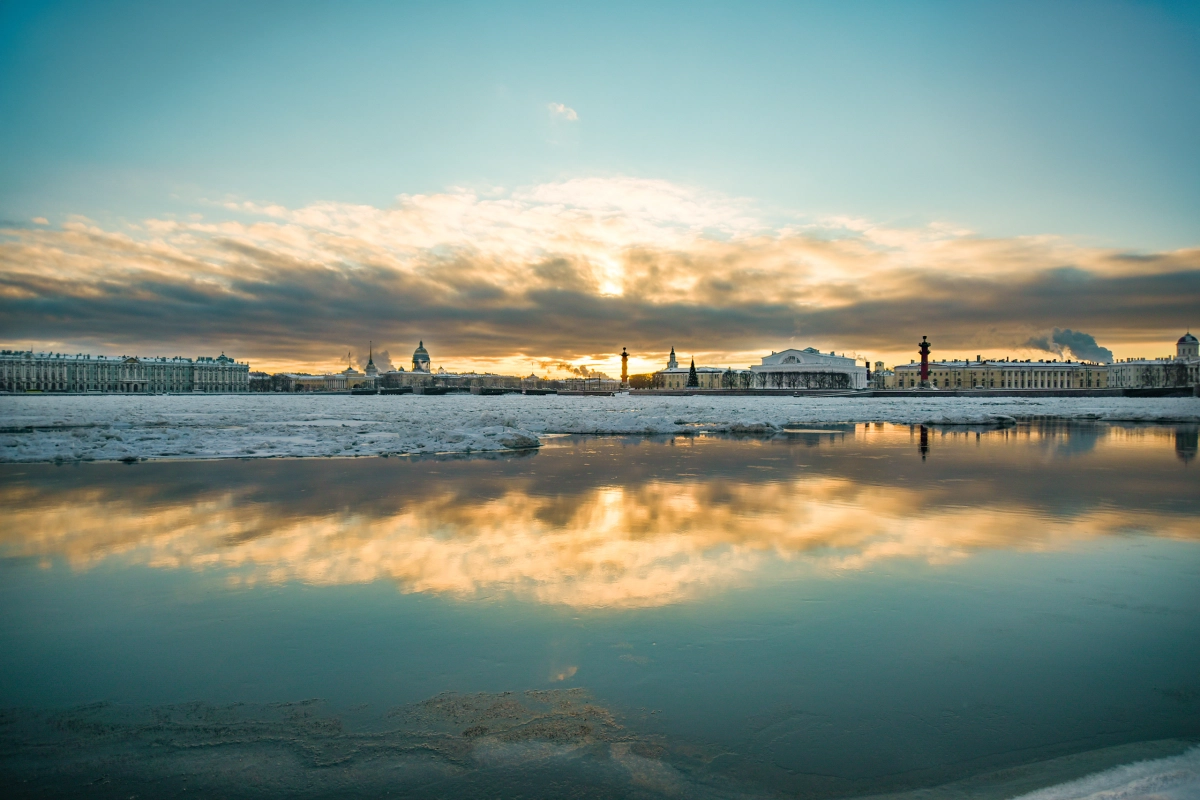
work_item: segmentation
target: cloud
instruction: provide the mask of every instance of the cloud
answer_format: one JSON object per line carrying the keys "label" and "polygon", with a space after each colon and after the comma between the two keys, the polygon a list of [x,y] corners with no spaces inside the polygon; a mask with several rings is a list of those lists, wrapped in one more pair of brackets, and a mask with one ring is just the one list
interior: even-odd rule
{"label": "cloud", "polygon": [[44,217],[34,217],[31,221],[35,224],[45,226],[49,225],[48,219]]}
{"label": "cloud", "polygon": [[1061,357],[1069,352],[1075,359],[1108,363],[1113,362],[1114,354],[1110,349],[1100,346],[1092,335],[1079,331],[1055,328],[1048,334],[1031,338],[1024,344],[1028,348],[1058,353]]}
{"label": "cloud", "polygon": [[573,122],[579,119],[577,112],[573,109],[561,103],[553,102],[548,104],[548,108],[552,117],[557,119],[561,119]]}
{"label": "cloud", "polygon": [[524,360],[508,368],[526,374],[532,362],[595,362],[627,347],[635,357],[663,358],[671,345],[710,355],[721,366],[788,343],[862,353],[907,351],[928,334],[938,354],[1008,351],[1056,329],[1045,341],[1085,358],[1104,354],[1086,329],[1110,341],[1174,340],[1200,302],[1200,249],[1148,254],[1082,247],[1054,237],[987,238],[944,225],[899,230],[857,219],[823,219],[812,225],[772,224],[748,201],[658,180],[594,176],[481,195],[467,190],[400,196],[391,208],[323,202],[299,208],[241,202],[231,219],[146,220],[127,228],[109,229],[76,217],[59,230],[17,227],[0,230],[0,339],[10,345],[56,341],[95,351],[198,354],[221,349],[257,363],[328,364],[328,354],[357,349],[370,338],[406,353],[422,339],[440,362]]}

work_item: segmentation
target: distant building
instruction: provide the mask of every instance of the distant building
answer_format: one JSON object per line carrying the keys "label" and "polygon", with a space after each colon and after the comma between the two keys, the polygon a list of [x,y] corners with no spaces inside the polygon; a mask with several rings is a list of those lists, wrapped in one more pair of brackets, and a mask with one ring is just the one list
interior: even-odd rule
{"label": "distant building", "polygon": [[654,387],[664,389],[862,389],[867,388],[867,368],[858,366],[855,359],[830,353],[825,355],[811,347],[803,350],[791,349],[774,353],[762,358],[762,364],[745,369],[694,366],[694,361],[687,367],[680,367],[673,348],[666,368],[654,374]]}
{"label": "distant building", "polygon": [[624,388],[620,380],[610,378],[606,375],[601,374],[592,377],[582,378],[568,378],[561,381],[562,390],[566,392],[600,391],[609,392],[616,392]]}
{"label": "distant building", "polygon": [[1189,331],[1177,341],[1177,350],[1175,358],[1145,359],[1129,359],[1109,365],[1109,385],[1124,388],[1175,388],[1195,386],[1200,382],[1200,342]]}
{"label": "distant building", "polygon": [[431,373],[431,363],[428,351],[424,348],[422,339],[414,352],[412,359],[412,371],[415,373]]}
{"label": "distant building", "polygon": [[895,388],[895,372],[885,368],[884,362],[880,361],[876,361],[870,380],[870,385],[872,389],[880,389]]}
{"label": "distant building", "polygon": [[[716,367],[696,367],[693,360],[689,367],[680,367],[677,360],[675,349],[672,347],[666,368],[655,373],[653,381],[654,388],[663,389],[685,389],[689,388],[710,389],[733,388],[724,384],[723,378],[729,370]],[[695,373],[695,385],[688,386],[693,372]]]}
{"label": "distant building", "polygon": [[[1200,381],[1200,343],[1189,331],[1177,341],[1177,356],[1154,359],[1128,359],[1111,364],[1069,360],[1049,359],[1038,360],[984,359],[979,355],[974,360],[930,361],[930,389],[1022,389],[1055,390],[1109,388],[1184,388],[1196,386]],[[906,365],[895,366],[892,376],[883,375],[883,389],[909,389],[918,387],[920,365],[914,361]]]}
{"label": "distant building", "polygon": [[755,385],[760,388],[789,389],[867,389],[867,369],[857,365],[856,359],[832,353],[824,354],[815,348],[809,347],[802,350],[788,349],[762,358],[762,364],[750,367]]}
{"label": "distant building", "polygon": [[224,355],[191,359],[180,357],[95,356],[82,354],[42,353],[2,350],[0,354],[0,391],[13,392],[178,393],[237,393],[249,391],[249,366]]}
{"label": "distant building", "polygon": [[[1104,388],[1108,387],[1109,365],[1090,362],[1047,360],[1034,361],[1030,360],[987,359],[977,356],[976,360],[930,361],[929,371],[930,389],[1039,389],[1050,390]],[[920,363],[895,366],[888,389],[916,389],[920,381]]]}

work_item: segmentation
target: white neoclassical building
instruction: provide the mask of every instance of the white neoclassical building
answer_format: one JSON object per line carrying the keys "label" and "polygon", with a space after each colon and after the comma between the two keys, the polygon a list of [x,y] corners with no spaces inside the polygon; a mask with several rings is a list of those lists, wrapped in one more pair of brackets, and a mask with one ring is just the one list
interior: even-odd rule
{"label": "white neoclassical building", "polygon": [[25,351],[0,350],[0,391],[9,392],[175,393],[180,392],[233,393],[249,391],[249,366],[224,355],[193,359],[174,357],[92,356],[84,354],[40,353]]}
{"label": "white neoclassical building", "polygon": [[712,367],[680,366],[673,347],[666,368],[655,373],[655,388],[676,390],[693,388],[698,389],[867,389],[867,368],[858,366],[854,358],[822,353],[811,347],[802,350],[792,349],[772,353],[762,359],[762,363],[746,369],[720,368]]}
{"label": "white neoclassical building", "polygon": [[1128,359],[1116,362],[1109,366],[1108,386],[1126,388],[1174,388],[1200,385],[1200,340],[1188,331],[1177,341],[1175,358],[1168,357],[1153,359]]}
{"label": "white neoclassical building", "polygon": [[812,347],[802,349],[787,349],[762,358],[762,364],[751,366],[755,386],[771,389],[867,389],[867,367],[858,365],[855,358],[837,355],[832,352],[825,354]]}

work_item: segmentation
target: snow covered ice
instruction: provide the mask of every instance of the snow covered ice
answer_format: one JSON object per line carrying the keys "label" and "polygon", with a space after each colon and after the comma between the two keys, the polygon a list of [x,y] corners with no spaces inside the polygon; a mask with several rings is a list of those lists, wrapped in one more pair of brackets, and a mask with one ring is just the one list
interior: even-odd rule
{"label": "snow covered ice", "polygon": [[1193,800],[1200,797],[1200,747],[1195,747],[1183,754],[1166,758],[1143,761],[1118,767],[1078,780],[1040,790],[1023,796],[1016,800]]}
{"label": "snow covered ice", "polygon": [[176,458],[316,457],[501,451],[538,447],[546,434],[672,434],[688,432],[771,433],[793,427],[856,422],[947,425],[1003,425],[1032,418],[1159,423],[1200,423],[1200,398],[1068,398],[858,397],[582,396],[384,396],[246,394],[242,395],[118,396],[10,396],[0,398],[0,462]]}

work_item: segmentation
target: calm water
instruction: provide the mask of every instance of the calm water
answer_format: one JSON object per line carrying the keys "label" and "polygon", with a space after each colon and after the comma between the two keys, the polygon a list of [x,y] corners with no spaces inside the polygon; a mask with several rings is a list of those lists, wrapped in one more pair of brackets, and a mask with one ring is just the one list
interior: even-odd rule
{"label": "calm water", "polygon": [[0,748],[0,778],[20,794],[72,796],[358,796],[480,797],[839,796],[896,792],[966,780],[978,796],[1008,796],[1124,761],[1181,752],[1200,737],[1200,470],[1196,428],[1028,425],[998,432],[849,424],[771,438],[558,438],[536,453],[492,458],[289,460],[0,466]]}

